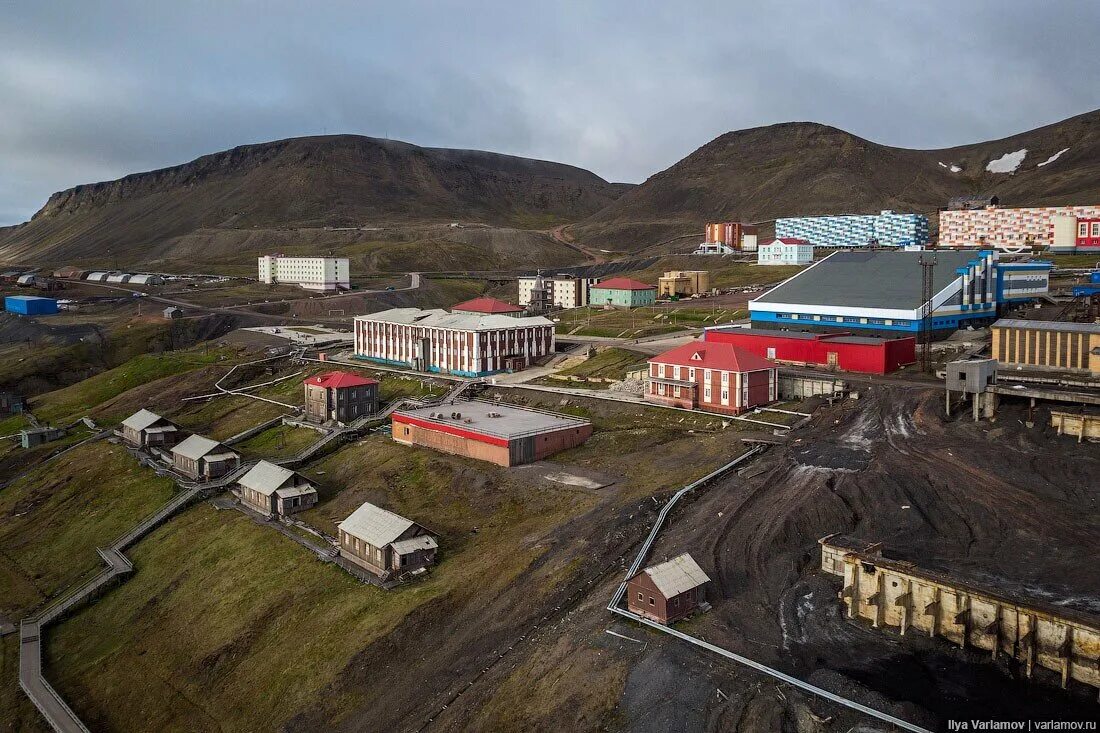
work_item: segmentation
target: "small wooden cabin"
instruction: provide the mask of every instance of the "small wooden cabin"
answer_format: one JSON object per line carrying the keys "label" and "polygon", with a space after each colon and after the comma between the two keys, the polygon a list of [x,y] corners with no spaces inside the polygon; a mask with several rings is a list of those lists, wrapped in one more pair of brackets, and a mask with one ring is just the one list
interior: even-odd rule
{"label": "small wooden cabin", "polygon": [[236,469],[239,464],[239,456],[221,443],[199,435],[192,435],[172,449],[173,465],[177,471],[193,479],[207,480],[221,477]]}
{"label": "small wooden cabin", "polygon": [[247,507],[270,517],[287,515],[306,510],[316,505],[318,498],[315,486],[299,473],[266,461],[261,460],[238,481],[242,503]]}
{"label": "small wooden cabin", "polygon": [[338,525],[339,535],[339,549],[341,556],[379,576],[411,572],[434,564],[438,547],[436,537],[421,525],[370,503],[365,503]]}
{"label": "small wooden cabin", "polygon": [[627,584],[628,610],[638,615],[667,625],[686,617],[696,610],[704,599],[703,585],[710,580],[690,555],[685,553],[667,561],[642,570],[630,579]]}
{"label": "small wooden cabin", "polygon": [[129,445],[139,448],[169,448],[179,442],[183,437],[184,433],[176,424],[146,409],[142,409],[129,417],[121,423],[121,432],[123,440]]}

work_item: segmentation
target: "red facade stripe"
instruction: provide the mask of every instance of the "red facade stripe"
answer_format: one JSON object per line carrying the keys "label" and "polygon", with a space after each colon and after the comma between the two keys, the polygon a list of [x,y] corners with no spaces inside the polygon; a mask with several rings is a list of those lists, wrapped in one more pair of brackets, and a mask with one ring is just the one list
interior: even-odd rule
{"label": "red facade stripe", "polygon": [[393,425],[408,424],[426,429],[449,434],[464,438],[497,446],[509,447],[509,440],[462,428],[395,413],[392,417]]}

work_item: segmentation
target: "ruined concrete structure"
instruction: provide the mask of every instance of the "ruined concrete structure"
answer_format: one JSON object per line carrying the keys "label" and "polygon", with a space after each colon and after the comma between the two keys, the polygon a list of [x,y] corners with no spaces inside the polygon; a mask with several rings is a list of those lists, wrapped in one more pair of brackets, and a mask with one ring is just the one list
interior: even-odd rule
{"label": "ruined concrete structure", "polygon": [[1079,443],[1085,439],[1100,440],[1100,416],[1077,413],[1073,413],[1051,410],[1051,426],[1057,428],[1058,435],[1069,435],[1077,437]]}
{"label": "ruined concrete structure", "polygon": [[873,627],[895,627],[904,635],[911,630],[945,638],[963,647],[969,646],[990,651],[994,659],[1003,654],[1022,662],[1030,679],[1036,665],[1058,673],[1063,688],[1071,678],[1100,690],[1100,618],[1069,608],[1030,599],[1017,598],[903,561],[883,557],[881,547],[840,535],[830,535],[819,540],[822,552],[822,570],[844,578],[840,596],[847,609],[847,618],[869,620]]}

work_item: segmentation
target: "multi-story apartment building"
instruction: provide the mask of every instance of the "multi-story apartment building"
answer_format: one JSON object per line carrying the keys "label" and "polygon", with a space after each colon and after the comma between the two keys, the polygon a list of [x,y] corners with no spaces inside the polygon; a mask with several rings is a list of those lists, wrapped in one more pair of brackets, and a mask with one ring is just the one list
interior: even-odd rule
{"label": "multi-story apartment building", "polygon": [[940,212],[939,246],[944,247],[977,247],[1003,249],[1038,247],[1048,247],[1055,252],[1100,252],[1100,206],[1061,206],[1018,208],[1002,208],[992,205],[980,209],[960,210],[948,210]]}
{"label": "multi-story apartment building", "polygon": [[758,251],[758,265],[805,265],[813,262],[813,245],[804,239],[786,238],[778,238],[760,245]]}
{"label": "multi-story apartment building", "polygon": [[518,277],[518,305],[525,307],[531,305],[533,298],[532,294],[541,288],[548,292],[546,296],[550,306],[566,309],[581,307],[589,304],[589,289],[598,282],[598,278],[577,277],[566,274],[560,274],[550,277],[539,275]]}
{"label": "multi-story apartment building", "polygon": [[795,238],[808,240],[812,245],[819,247],[852,247],[872,245],[901,247],[908,245],[923,245],[929,242],[929,223],[927,217],[921,214],[901,213],[885,210],[879,214],[857,215],[814,216],[776,219],[775,234],[778,239]]}
{"label": "multi-story apartment building", "polygon": [[263,255],[258,258],[258,275],[260,282],[267,284],[283,283],[297,285],[305,289],[320,291],[333,291],[350,289],[350,271],[348,258],[328,257],[290,257],[279,254]]}
{"label": "multi-story apartment building", "polygon": [[355,357],[363,360],[406,366],[422,371],[469,376],[481,376],[498,372],[523,369],[539,358],[553,353],[555,344],[554,323],[543,317],[519,317],[452,312],[440,309],[397,308],[355,318]]}

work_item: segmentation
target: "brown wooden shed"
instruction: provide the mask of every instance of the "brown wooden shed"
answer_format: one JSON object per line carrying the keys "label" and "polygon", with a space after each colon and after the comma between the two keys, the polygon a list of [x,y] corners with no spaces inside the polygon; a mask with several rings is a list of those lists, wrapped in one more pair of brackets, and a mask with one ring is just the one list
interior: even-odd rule
{"label": "brown wooden shed", "polygon": [[368,502],[364,504],[338,525],[340,555],[377,575],[383,576],[411,572],[434,564],[438,547],[436,537],[423,526]]}
{"label": "brown wooden shed", "polygon": [[262,460],[237,481],[242,503],[247,507],[270,517],[287,515],[306,510],[316,505],[318,498],[316,488],[302,475],[290,469]]}
{"label": "brown wooden shed", "polygon": [[204,480],[221,477],[236,469],[239,464],[239,455],[229,449],[221,443],[199,435],[192,435],[172,449],[173,465],[181,473],[191,478]]}
{"label": "brown wooden shed", "polygon": [[168,448],[181,441],[185,434],[176,424],[146,409],[142,409],[129,417],[121,424],[122,439],[131,446],[141,448],[150,448],[155,447]]}
{"label": "brown wooden shed", "polygon": [[628,611],[663,624],[669,624],[688,616],[703,602],[704,594],[702,586],[710,580],[689,554],[685,553],[667,561],[642,570],[630,579],[627,584]]}

